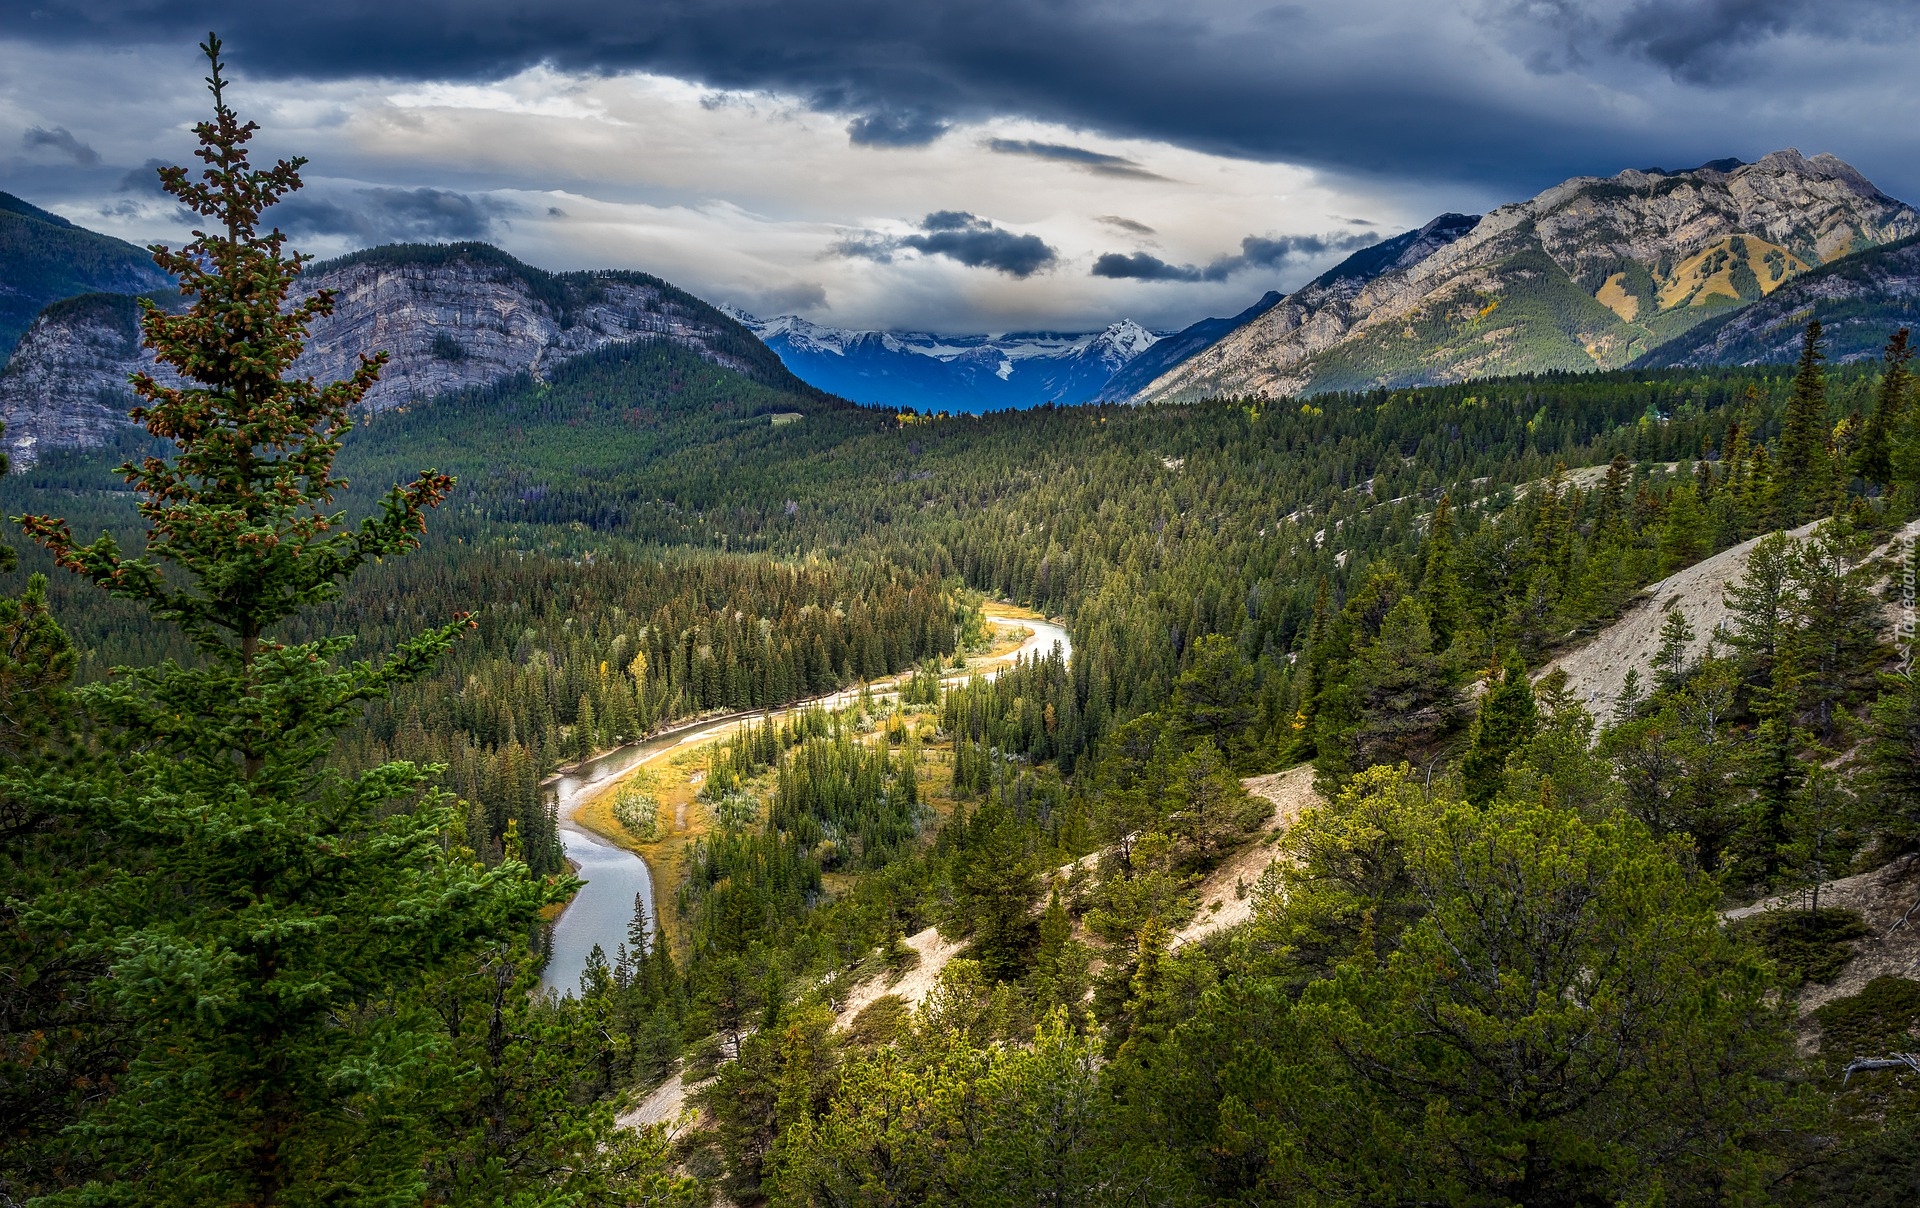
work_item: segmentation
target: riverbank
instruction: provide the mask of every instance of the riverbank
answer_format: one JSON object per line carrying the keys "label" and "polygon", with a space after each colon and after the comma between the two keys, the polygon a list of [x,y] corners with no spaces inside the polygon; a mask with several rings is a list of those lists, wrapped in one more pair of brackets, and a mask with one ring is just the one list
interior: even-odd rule
{"label": "riverbank", "polygon": [[[585,868],[590,860],[602,876],[622,883],[620,887],[583,888],[555,922],[553,954],[541,985],[571,993],[594,942],[611,961],[632,917],[632,892],[623,886],[644,880],[649,916],[665,933],[675,957],[684,956],[684,940],[672,911],[660,906],[684,880],[692,844],[716,824],[697,793],[706,773],[709,748],[744,722],[756,722],[769,712],[746,711],[685,723],[652,738],[599,755],[548,778],[559,797],[559,827],[568,858]],[[1063,628],[1033,610],[989,602],[983,610],[996,635],[989,646],[943,674],[943,682],[956,683],[978,674],[990,677],[1017,658],[1043,654],[1057,643],[1070,653],[1071,641]],[[655,837],[647,840],[633,834],[614,815],[618,791],[644,772],[658,805]],[[863,689],[857,686],[769,711],[777,718],[812,707],[839,708],[857,702]],[[910,672],[864,686],[877,700],[893,697]],[[952,757],[933,748],[922,752],[930,780]],[[635,869],[608,860],[608,852],[622,853]],[[615,918],[615,893],[625,894],[625,905]]]}

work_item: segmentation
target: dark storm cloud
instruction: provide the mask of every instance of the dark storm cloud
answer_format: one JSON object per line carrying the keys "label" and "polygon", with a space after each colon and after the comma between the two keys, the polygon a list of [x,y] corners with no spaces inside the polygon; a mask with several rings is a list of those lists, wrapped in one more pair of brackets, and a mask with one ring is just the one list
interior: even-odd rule
{"label": "dark storm cloud", "polygon": [[1642,0],[1628,9],[1611,32],[1610,41],[1617,47],[1631,50],[1687,79],[1707,80],[1717,73],[1716,63],[1728,49],[1745,46],[1812,24],[1825,5],[1846,6],[1846,0],[1824,0],[1820,7],[1797,0]]}
{"label": "dark storm cloud", "polygon": [[1027,140],[1015,140],[995,138],[986,143],[990,150],[1000,153],[1022,155],[1068,163],[1098,174],[1150,180],[1162,180],[1166,178],[1145,168],[1134,160],[1071,145]]}
{"label": "dark storm cloud", "polygon": [[331,197],[310,193],[299,194],[269,211],[267,220],[293,236],[343,236],[366,245],[390,242],[425,242],[487,239],[493,234],[495,223],[509,209],[492,199],[447,190],[431,189],[366,188]]}
{"label": "dark storm cloud", "polygon": [[[1228,1],[1103,0],[697,0],[507,0],[286,0],[173,0],[0,0],[6,36],[51,42],[154,45],[184,57],[209,27],[223,31],[236,70],[261,75],[310,78],[483,79],[546,62],[566,71],[652,70],[718,88],[768,88],[797,95],[821,110],[848,115],[850,139],[875,148],[921,145],[938,138],[952,121],[1013,114],[1121,136],[1149,137],[1205,151],[1361,171],[1540,184],[1600,164],[1693,154],[1696,147],[1609,125],[1604,113],[1535,105],[1527,92],[1482,85],[1486,56],[1462,53],[1474,38],[1566,43],[1559,14],[1583,8],[1571,0],[1467,0],[1464,14],[1410,0],[1360,0],[1339,6],[1279,6],[1256,10]],[[1725,35],[1721,27],[1766,30],[1779,26],[1770,16],[1740,21],[1733,0],[1648,0],[1611,27],[1594,30],[1595,44],[1669,63]],[[1698,10],[1697,32],[1671,44],[1656,36],[1660,12]],[[1769,14],[1788,0],[1751,0]]]}
{"label": "dark storm cloud", "polygon": [[1305,259],[1331,252],[1352,251],[1378,242],[1379,237],[1370,233],[1338,236],[1289,236],[1275,239],[1249,236],[1242,240],[1240,253],[1217,258],[1204,266],[1173,264],[1146,252],[1102,254],[1096,261],[1091,271],[1095,277],[1154,281],[1217,282],[1249,269],[1276,267],[1289,260]]}
{"label": "dark storm cloud", "polygon": [[924,146],[938,139],[950,128],[950,123],[921,108],[904,110],[889,110],[861,115],[852,120],[847,128],[850,141],[856,145],[884,147]]}
{"label": "dark storm cloud", "polygon": [[1156,233],[1154,228],[1144,223],[1118,215],[1103,215],[1097,217],[1096,221],[1124,230],[1138,234],[1149,235]]}
{"label": "dark storm cloud", "polygon": [[[220,28],[241,73],[298,78],[490,79],[544,62],[566,71],[651,70],[716,88],[775,89],[847,118],[850,139],[877,148],[926,145],[959,121],[1014,114],[1114,136],[1159,139],[1197,150],[1406,179],[1473,180],[1503,193],[1617,165],[1757,152],[1802,139],[1792,113],[1755,121],[1752,108],[1694,103],[1732,95],[1772,99],[1778,71],[1756,60],[1782,38],[1828,39],[1835,60],[1912,35],[1912,0],[1627,0],[1605,7],[1575,0],[1350,0],[1340,5],[1251,5],[1228,0],[726,0],[327,0],[0,0],[3,36],[52,43],[145,45],[185,59],[208,28]],[[1638,97],[1662,75],[1692,88],[1646,116],[1603,104],[1542,103],[1572,93],[1542,76],[1579,72],[1599,91]],[[1818,89],[1907,95],[1908,82],[1889,65],[1878,79],[1824,77]],[[1901,132],[1860,133],[1900,147]]]}
{"label": "dark storm cloud", "polygon": [[128,171],[122,176],[118,186],[119,192],[158,196],[168,196],[161,184],[158,170],[168,162],[157,158],[148,160],[139,168]]}
{"label": "dark storm cloud", "polygon": [[834,250],[842,255],[889,262],[900,249],[910,249],[926,255],[941,256],[967,266],[995,270],[1022,280],[1054,264],[1058,257],[1056,251],[1036,235],[1014,233],[965,211],[934,211],[921,220],[919,233],[893,238],[870,235],[841,242]]}
{"label": "dark storm cloud", "polygon": [[1915,27],[1912,7],[1897,0],[1640,0],[1612,13],[1580,0],[1502,0],[1489,8],[1489,19],[1523,44],[1523,58],[1539,70],[1578,71],[1591,66],[1596,55],[1611,50],[1642,59],[1680,81],[1700,86],[1739,79],[1751,71],[1751,64],[1735,53],[1769,41],[1798,35],[1839,41],[1910,37]]}
{"label": "dark storm cloud", "polygon": [[101,160],[99,153],[80,140],[64,127],[45,129],[36,126],[28,128],[23,137],[23,144],[29,151],[46,150],[71,160],[75,164],[85,167],[97,166]]}

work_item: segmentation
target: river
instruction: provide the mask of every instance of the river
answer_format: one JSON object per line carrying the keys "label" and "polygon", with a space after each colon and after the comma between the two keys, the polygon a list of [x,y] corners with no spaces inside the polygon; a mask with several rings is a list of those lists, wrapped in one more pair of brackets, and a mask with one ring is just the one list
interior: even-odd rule
{"label": "river", "polygon": [[[623,746],[572,768],[550,782],[555,792],[559,835],[566,855],[585,882],[553,925],[549,960],[542,975],[541,989],[574,994],[592,948],[598,943],[610,964],[620,944],[625,943],[637,895],[642,896],[653,919],[654,895],[650,871],[642,858],[578,824],[575,815],[584,798],[634,768],[679,746],[706,741],[746,719],[763,716],[757,710],[678,726],[652,738]],[[1021,645],[979,673],[990,678],[1015,658],[1044,654],[1057,644],[1070,659],[1072,639],[1060,625],[1031,618],[988,618],[997,625],[1023,627],[1034,631]],[[775,714],[817,706],[835,708],[853,703],[860,696],[857,687],[804,701]],[[948,676],[947,683],[963,682],[976,672]],[[875,692],[876,699],[886,699],[892,692]]]}

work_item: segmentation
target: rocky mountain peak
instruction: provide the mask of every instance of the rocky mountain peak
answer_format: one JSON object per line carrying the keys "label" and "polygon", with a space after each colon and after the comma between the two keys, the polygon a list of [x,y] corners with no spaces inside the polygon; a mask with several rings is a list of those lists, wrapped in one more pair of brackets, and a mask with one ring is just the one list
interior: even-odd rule
{"label": "rocky mountain peak", "polygon": [[1158,336],[1130,319],[1123,319],[1108,326],[1089,344],[1089,352],[1100,356],[1116,368],[1141,353],[1158,341]]}
{"label": "rocky mountain peak", "polygon": [[1690,170],[1632,169],[1608,177],[1576,176],[1525,200],[1500,206],[1465,230],[1448,216],[1366,251],[1150,384],[1137,398],[1177,399],[1213,393],[1282,394],[1454,380],[1503,373],[1617,368],[1727,309],[1745,306],[1820,265],[1920,232],[1920,213],[1883,193],[1854,168],[1833,156],[1784,149],[1750,164],[1720,159]]}

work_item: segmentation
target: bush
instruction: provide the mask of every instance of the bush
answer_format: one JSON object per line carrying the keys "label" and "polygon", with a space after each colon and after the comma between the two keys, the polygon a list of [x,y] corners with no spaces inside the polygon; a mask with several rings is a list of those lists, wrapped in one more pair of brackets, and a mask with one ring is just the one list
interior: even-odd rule
{"label": "bush", "polygon": [[1734,930],[1750,939],[1785,972],[1802,981],[1821,983],[1832,982],[1852,955],[1852,942],[1871,933],[1862,915],[1852,910],[1827,908],[1814,912],[1795,910],[1772,911],[1738,925]]}
{"label": "bush", "polygon": [[658,800],[652,793],[642,788],[629,785],[618,790],[613,808],[616,819],[638,841],[652,841],[658,838]]}

